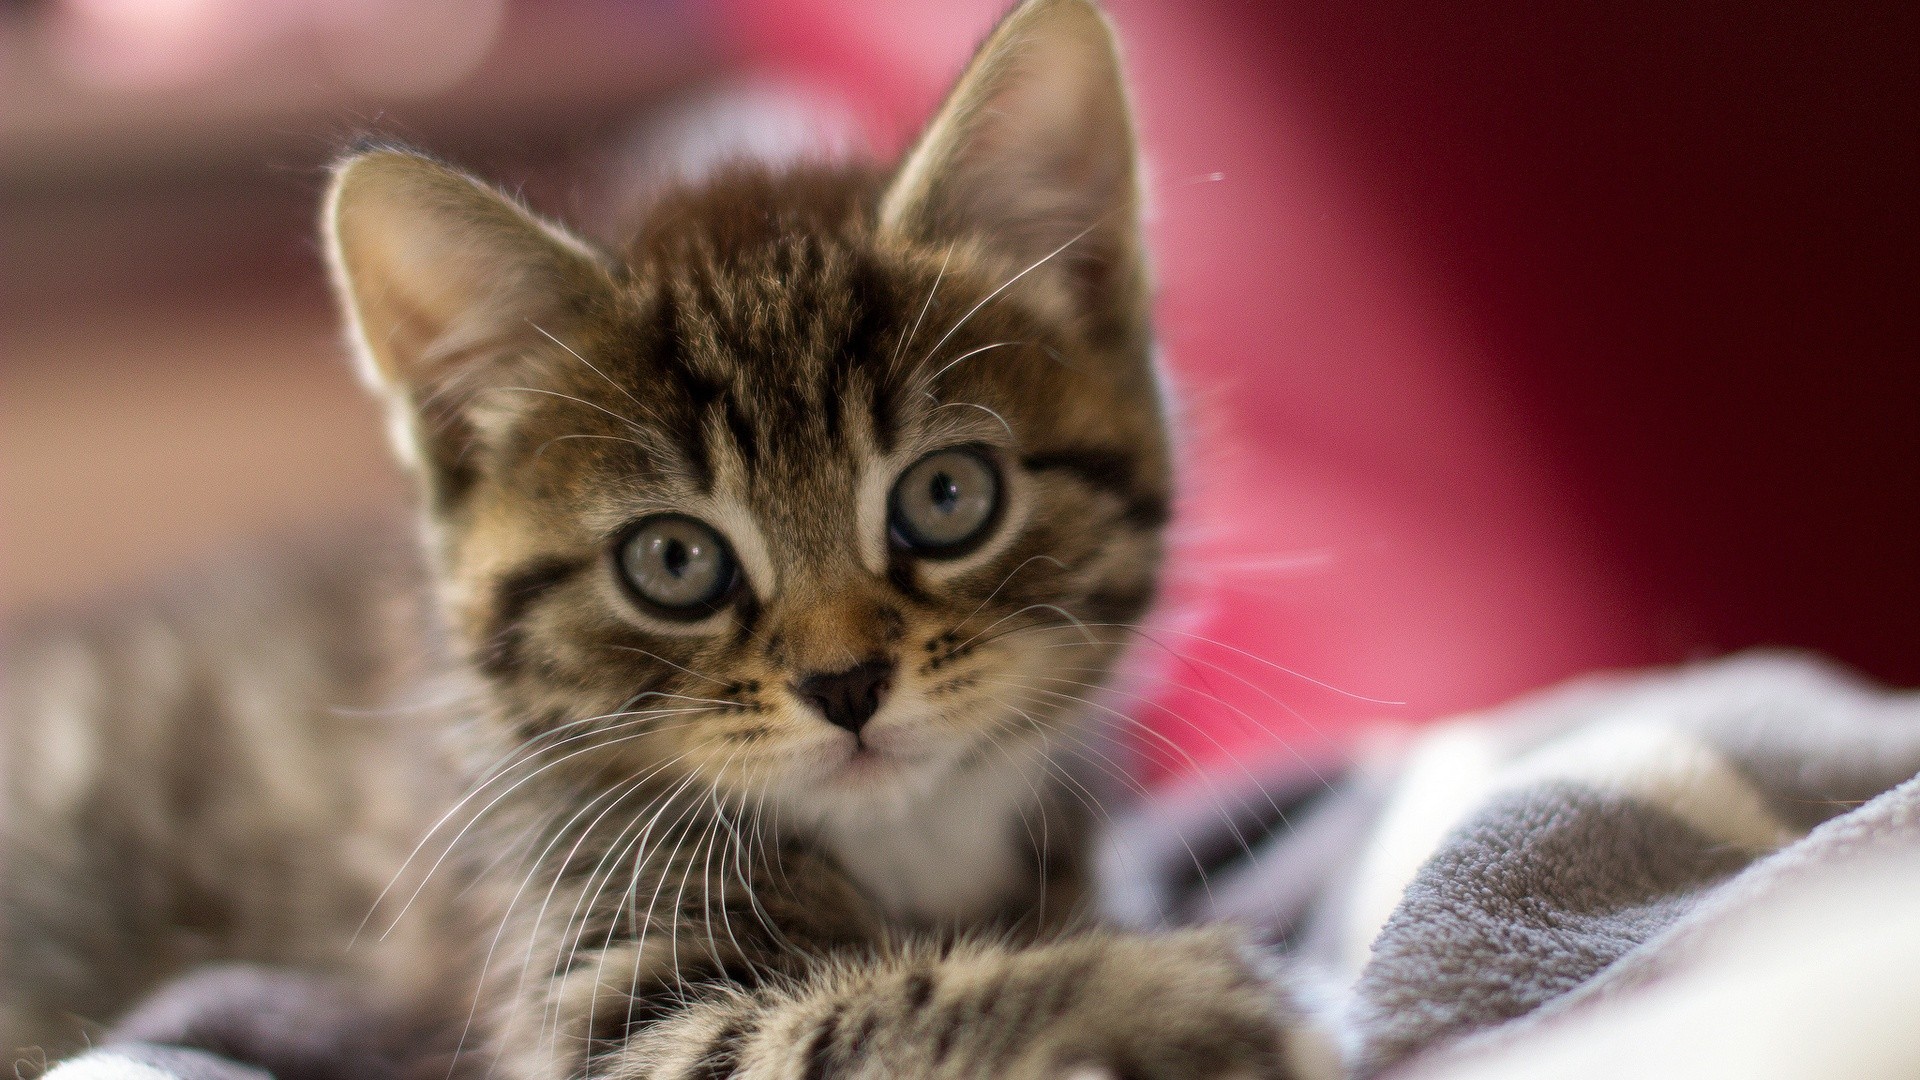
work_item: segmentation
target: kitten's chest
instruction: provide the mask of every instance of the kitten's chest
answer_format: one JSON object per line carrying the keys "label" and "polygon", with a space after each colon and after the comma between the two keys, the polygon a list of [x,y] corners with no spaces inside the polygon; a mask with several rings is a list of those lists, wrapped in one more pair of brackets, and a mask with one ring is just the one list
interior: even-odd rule
{"label": "kitten's chest", "polygon": [[1065,833],[1049,837],[1046,807],[1035,800],[1036,783],[1026,775],[987,774],[958,776],[925,798],[884,812],[846,815],[828,824],[824,838],[829,850],[866,893],[894,918],[920,924],[963,926],[993,917],[1032,896],[1041,864],[1040,849],[1051,842],[1065,847],[1078,839]]}

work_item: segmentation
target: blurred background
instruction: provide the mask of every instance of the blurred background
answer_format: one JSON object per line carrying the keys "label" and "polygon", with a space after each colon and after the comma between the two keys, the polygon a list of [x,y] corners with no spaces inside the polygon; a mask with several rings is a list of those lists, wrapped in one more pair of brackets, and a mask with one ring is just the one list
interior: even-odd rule
{"label": "blurred background", "polygon": [[[1411,721],[1480,706],[1586,669],[1708,656],[1759,643],[1819,649],[1884,680],[1920,680],[1920,9],[1909,3],[1463,0],[1447,5],[1308,0],[1111,0],[1132,73],[1148,159],[1164,345],[1184,401],[1188,472],[1165,624],[1146,646],[1165,676],[1136,710],[1161,731],[1165,767],[1279,741],[1308,750],[1368,719]],[[545,212],[606,232],[657,134],[724,101],[789,103],[819,131],[891,154],[909,137],[1005,5],[1000,0],[4,0],[0,14],[0,608],[56,607],[208,557],[244,537],[335,522],[402,497],[375,419],[342,358],[311,232],[325,163],[358,133],[397,135],[508,184]]]}

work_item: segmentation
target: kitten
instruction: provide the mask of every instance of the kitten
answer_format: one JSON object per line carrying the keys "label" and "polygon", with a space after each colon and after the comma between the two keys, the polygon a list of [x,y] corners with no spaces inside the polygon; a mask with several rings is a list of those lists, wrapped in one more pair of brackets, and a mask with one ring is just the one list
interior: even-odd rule
{"label": "kitten", "polygon": [[[1132,126],[1110,28],[1088,0],[1028,0],[1004,19],[898,168],[733,166],[660,197],[628,251],[604,253],[459,172],[404,150],[372,149],[341,164],[326,206],[327,251],[364,371],[387,403],[396,445],[421,482],[432,592],[444,624],[466,770],[447,769],[416,721],[399,748],[346,746],[336,718],[285,739],[330,750],[275,764],[284,738],[255,714],[233,734],[260,754],[169,749],[175,764],[288,775],[285,787],[201,777],[219,799],[303,798],[298,808],[228,807],[246,868],[278,858],[336,898],[363,898],[406,854],[392,839],[428,805],[453,802],[445,775],[471,782],[388,903],[399,936],[364,943],[348,966],[393,1000],[436,1001],[432,988],[482,986],[460,1049],[499,1077],[1053,1076],[1080,1069],[1141,1078],[1284,1074],[1274,992],[1229,935],[1124,936],[1086,924],[1083,796],[1057,762],[1111,714],[1096,696],[1153,596],[1170,498],[1169,447],[1153,360]],[[269,961],[338,946],[351,920],[289,921],[272,889],[251,888],[206,934],[264,937]],[[389,654],[366,630],[331,640],[361,677],[314,676],[296,689],[308,701],[379,701],[366,687]],[[202,738],[223,695],[182,691],[173,737]],[[128,979],[240,951],[222,942],[149,961]],[[71,819],[88,782],[65,777],[35,806]],[[181,859],[227,849],[202,847],[200,831],[161,826]],[[206,795],[181,795],[154,814],[204,813]],[[374,585],[353,612],[358,620],[402,587]]]}

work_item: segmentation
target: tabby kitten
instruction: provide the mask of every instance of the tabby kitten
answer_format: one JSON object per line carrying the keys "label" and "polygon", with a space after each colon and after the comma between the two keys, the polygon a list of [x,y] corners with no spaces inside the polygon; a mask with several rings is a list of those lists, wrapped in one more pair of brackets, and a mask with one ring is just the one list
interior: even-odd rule
{"label": "tabby kitten", "polygon": [[396,445],[421,479],[433,586],[472,702],[463,732],[484,769],[420,858],[435,870],[417,890],[432,913],[475,905],[478,949],[373,944],[362,951],[483,983],[461,1055],[510,1080],[574,1077],[1056,1076],[1082,1068],[1129,1078],[1284,1074],[1274,990],[1228,935],[1127,936],[1086,926],[1082,793],[1057,762],[1111,712],[1096,696],[1153,595],[1170,497],[1169,450],[1153,361],[1131,124],[1110,29],[1088,0],[1027,0],[995,30],[917,145],[889,175],[854,167],[734,168],[661,196],[629,250],[606,254],[457,171],[407,152],[377,148],[340,165],[326,208],[327,249],[364,371],[388,403]]}

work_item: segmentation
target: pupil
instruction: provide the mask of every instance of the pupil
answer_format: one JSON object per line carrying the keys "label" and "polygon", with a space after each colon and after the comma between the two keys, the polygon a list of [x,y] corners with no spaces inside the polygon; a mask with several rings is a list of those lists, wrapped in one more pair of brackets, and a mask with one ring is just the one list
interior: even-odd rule
{"label": "pupil", "polygon": [[676,539],[668,539],[665,544],[662,554],[663,561],[667,571],[676,578],[683,576],[690,559],[690,553],[686,543]]}
{"label": "pupil", "polygon": [[941,472],[933,476],[929,485],[929,493],[931,500],[937,508],[944,512],[951,512],[960,495],[958,486],[948,474]]}

